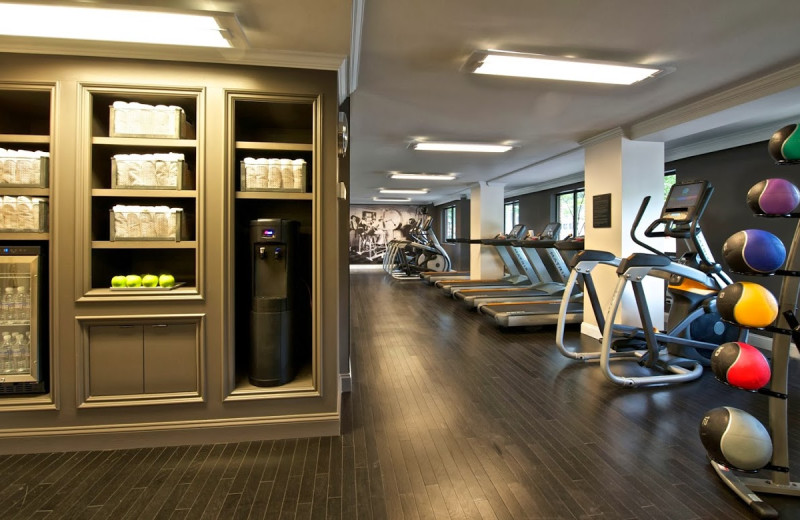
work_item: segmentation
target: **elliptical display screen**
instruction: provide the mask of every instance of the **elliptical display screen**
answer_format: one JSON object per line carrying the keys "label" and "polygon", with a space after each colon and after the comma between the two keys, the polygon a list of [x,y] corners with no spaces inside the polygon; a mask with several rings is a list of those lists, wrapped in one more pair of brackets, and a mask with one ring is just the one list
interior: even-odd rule
{"label": "elliptical display screen", "polygon": [[687,220],[693,215],[701,198],[707,187],[707,181],[699,181],[695,182],[676,184],[672,186],[669,193],[662,212],[662,217],[677,220]]}

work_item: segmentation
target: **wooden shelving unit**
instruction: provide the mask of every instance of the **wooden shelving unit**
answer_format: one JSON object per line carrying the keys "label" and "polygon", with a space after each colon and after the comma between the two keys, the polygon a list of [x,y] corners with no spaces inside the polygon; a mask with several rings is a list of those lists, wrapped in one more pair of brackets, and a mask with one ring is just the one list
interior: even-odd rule
{"label": "wooden shelving unit", "polygon": [[[53,141],[53,120],[55,84],[13,84],[0,82],[0,147],[10,150],[34,152],[38,151],[49,152]],[[40,381],[44,383],[45,393],[18,394],[9,399],[0,399],[0,408],[4,411],[17,409],[38,410],[54,408],[54,397],[53,366],[58,358],[54,353],[51,340],[52,329],[50,302],[53,296],[48,285],[43,285],[44,289],[36,293],[39,299],[37,306],[36,325],[28,328],[28,332],[37,338],[36,345]],[[47,202],[47,217],[41,231],[0,231],[0,243],[4,246],[38,246],[41,254],[39,269],[40,281],[45,283],[52,278],[50,255],[51,250],[52,202],[51,183],[53,179],[53,157],[47,160],[47,170],[41,173],[45,179],[39,187],[6,183],[0,184],[0,196],[37,198]],[[0,173],[4,167],[0,161]],[[6,322],[4,330],[10,326]]]}
{"label": "wooden shelving unit", "polygon": [[[110,106],[116,101],[136,102],[152,105],[174,105],[183,108],[187,120],[198,129],[202,129],[202,92],[166,89],[117,86],[111,87],[88,87],[84,90],[87,126],[91,128],[86,163],[92,166],[89,174],[89,228],[90,266],[83,296],[102,296],[112,293],[101,290],[109,288],[111,278],[116,275],[169,273],[185,285],[181,292],[198,294],[200,245],[197,223],[201,212],[202,160],[198,160],[202,135],[196,138],[110,137]],[[182,153],[189,172],[190,184],[179,189],[113,188],[111,158],[118,154],[147,154],[168,152]],[[181,240],[111,240],[109,212],[116,204],[129,205],[176,207],[182,209],[182,217],[188,219],[183,226],[188,236],[181,235]],[[160,295],[134,293],[131,298],[156,297]]]}
{"label": "wooden shelving unit", "polygon": [[274,192],[236,192],[235,199],[248,200],[305,200],[309,201],[313,200],[313,193]]}
{"label": "wooden shelving unit", "polygon": [[[48,199],[49,230],[45,233],[0,233],[0,241],[39,246],[48,251],[44,288],[49,352],[48,394],[0,394],[0,453],[28,453],[228,442],[231,438],[252,439],[337,435],[340,430],[340,323],[344,319],[335,310],[343,292],[337,235],[340,204],[335,192],[337,71],[290,67],[261,67],[155,60],[7,53],[0,55],[0,148],[51,151],[49,186],[0,186],[0,194]],[[277,387],[259,387],[248,383],[247,334],[250,309],[249,278],[248,221],[259,218],[282,218],[300,222],[297,264],[306,286],[296,308],[302,319],[301,361],[293,381]],[[112,137],[110,107],[117,101],[180,106],[194,129],[183,133],[184,138]],[[180,240],[126,240],[110,230],[115,205],[178,207],[184,217]],[[290,192],[241,190],[240,162],[245,158],[305,159],[305,182]],[[166,172],[159,163],[157,181],[151,178],[154,164],[140,177],[111,176],[121,164],[110,159],[119,154],[164,154],[183,153],[185,165],[168,171],[186,171],[176,186],[163,186]],[[171,273],[180,285],[171,289],[122,290],[110,286],[114,275]]]}
{"label": "wooden shelving unit", "polygon": [[[247,377],[249,339],[250,289],[252,285],[248,236],[242,231],[249,229],[249,221],[261,218],[281,218],[300,221],[301,276],[308,287],[308,293],[313,294],[315,246],[313,239],[316,222],[315,208],[317,179],[316,165],[318,138],[316,133],[320,123],[317,111],[319,100],[315,97],[280,96],[255,93],[229,93],[227,102],[230,146],[229,182],[233,189],[233,227],[231,235],[237,237],[233,243],[235,274],[233,304],[235,352],[230,356],[230,400],[283,396],[293,397],[315,391],[315,375],[320,371],[319,362],[312,354],[313,329],[314,319],[313,313],[296,313],[305,321],[302,327],[309,334],[292,347],[299,353],[296,378],[285,385],[274,387],[257,387],[249,383]],[[249,191],[242,186],[240,164],[247,157],[270,159],[304,159],[306,163],[305,187],[303,191]],[[311,302],[306,302],[302,305],[307,308]]]}

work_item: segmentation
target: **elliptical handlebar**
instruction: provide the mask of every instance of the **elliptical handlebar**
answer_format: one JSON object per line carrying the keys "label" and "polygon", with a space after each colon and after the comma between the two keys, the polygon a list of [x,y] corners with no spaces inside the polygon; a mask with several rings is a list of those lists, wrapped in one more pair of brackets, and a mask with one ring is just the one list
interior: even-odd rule
{"label": "elliptical handlebar", "polygon": [[[665,237],[690,240],[695,251],[701,259],[700,265],[708,272],[719,272],[721,268],[715,261],[701,231],[699,221],[706,209],[714,190],[713,186],[708,183],[703,183],[703,190],[700,198],[690,211],[684,213],[676,220],[675,216],[667,213],[668,209],[666,205],[660,217],[653,221],[643,232],[644,236],[650,238],[661,238]],[[638,239],[636,233],[652,196],[646,196],[643,200],[630,231],[630,235],[634,243],[657,255],[668,256],[665,252],[660,251]],[[664,229],[658,230],[662,225]]]}
{"label": "elliptical handlebar", "polygon": [[690,238],[695,246],[699,255],[704,262],[709,265],[717,266],[717,271],[721,270],[721,266],[716,263],[711,253],[705,240],[700,241],[698,237],[700,237],[699,216],[703,214],[709,202],[715,188],[709,184],[707,187],[703,197],[698,206],[698,218],[693,220],[690,229]]}
{"label": "elliptical handlebar", "polygon": [[[630,231],[630,235],[633,241],[638,245],[659,256],[667,256],[664,252],[660,251],[638,239],[636,236],[636,232],[652,197],[648,195],[643,199]],[[648,232],[652,232],[657,225],[661,223],[663,219],[659,218],[650,225],[645,232],[645,235],[654,237],[661,236],[666,236],[664,233],[648,235]]]}

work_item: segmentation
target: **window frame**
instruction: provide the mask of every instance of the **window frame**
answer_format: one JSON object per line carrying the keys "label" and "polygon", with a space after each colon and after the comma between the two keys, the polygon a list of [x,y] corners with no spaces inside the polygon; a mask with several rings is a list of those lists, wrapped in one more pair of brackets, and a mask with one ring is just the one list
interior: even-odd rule
{"label": "window frame", "polygon": [[[559,235],[559,239],[564,239],[570,232],[574,236],[578,234],[579,224],[581,220],[580,216],[583,216],[582,223],[583,221],[584,233],[586,224],[585,217],[586,200],[585,193],[585,187],[562,191],[555,194],[556,202],[555,207],[556,221],[561,224]],[[561,201],[563,196],[572,195],[572,222],[568,228],[561,219]],[[583,194],[580,206],[578,205],[579,193]]]}
{"label": "window frame", "polygon": [[443,240],[456,239],[457,208],[455,204],[444,207],[441,211],[442,219],[442,234]]}
{"label": "window frame", "polygon": [[[519,199],[504,202],[504,212],[503,216],[504,224],[504,233],[506,234],[510,232],[513,227],[519,224],[519,212],[520,208]],[[509,206],[511,209],[511,222],[509,222]]]}

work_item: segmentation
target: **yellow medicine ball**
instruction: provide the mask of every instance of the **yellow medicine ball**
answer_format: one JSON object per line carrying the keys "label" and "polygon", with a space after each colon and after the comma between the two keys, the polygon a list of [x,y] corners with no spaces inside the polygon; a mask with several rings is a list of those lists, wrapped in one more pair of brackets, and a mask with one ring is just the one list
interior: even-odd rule
{"label": "yellow medicine ball", "polygon": [[775,321],[778,311],[778,304],[773,294],[761,285],[751,282],[736,282],[720,291],[717,298],[717,309],[722,318],[746,327],[759,328],[766,327]]}

